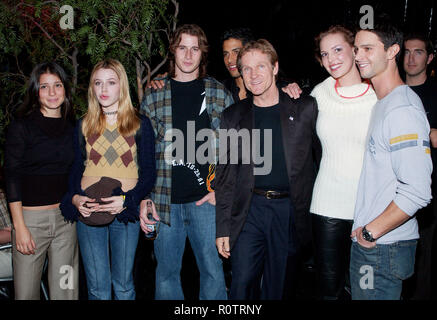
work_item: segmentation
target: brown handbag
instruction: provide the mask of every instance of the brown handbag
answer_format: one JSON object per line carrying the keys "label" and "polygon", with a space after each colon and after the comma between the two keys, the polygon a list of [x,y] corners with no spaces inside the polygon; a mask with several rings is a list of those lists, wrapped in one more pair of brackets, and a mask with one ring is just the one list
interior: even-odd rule
{"label": "brown handbag", "polygon": [[[100,199],[102,198],[111,197],[113,190],[117,188],[121,188],[121,182],[115,179],[107,177],[102,177],[99,181],[93,184],[84,190],[87,197],[93,199],[100,204],[106,204],[111,202],[105,202]],[[109,224],[115,219],[116,215],[104,211],[102,212],[93,212],[89,217],[85,217],[80,214],[79,216],[79,220],[88,225],[94,226],[98,226],[105,225]]]}

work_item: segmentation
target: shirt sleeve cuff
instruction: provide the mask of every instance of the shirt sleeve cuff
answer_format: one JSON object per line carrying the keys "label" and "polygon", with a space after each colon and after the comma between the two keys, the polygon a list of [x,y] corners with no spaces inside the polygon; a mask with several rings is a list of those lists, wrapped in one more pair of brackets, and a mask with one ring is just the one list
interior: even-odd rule
{"label": "shirt sleeve cuff", "polygon": [[412,201],[407,197],[403,195],[398,193],[393,200],[396,205],[404,212],[409,216],[413,216],[421,206],[418,205]]}

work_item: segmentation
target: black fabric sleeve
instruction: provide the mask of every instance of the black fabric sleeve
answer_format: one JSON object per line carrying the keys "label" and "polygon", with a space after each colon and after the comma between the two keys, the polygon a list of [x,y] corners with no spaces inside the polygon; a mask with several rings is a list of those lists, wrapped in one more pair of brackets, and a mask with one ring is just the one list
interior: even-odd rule
{"label": "black fabric sleeve", "polygon": [[[231,217],[236,179],[237,171],[236,173],[237,165],[235,164],[230,164],[230,149],[229,140],[226,143],[226,150],[219,150],[219,160],[216,167],[215,185],[214,183],[216,202],[216,237],[229,237],[231,232]],[[229,130],[229,126],[226,119],[226,109],[221,116],[220,128],[223,129]]]}
{"label": "black fabric sleeve", "polygon": [[81,121],[79,120],[74,130],[73,136],[73,140],[74,160],[69,173],[68,186],[68,191],[63,197],[61,201],[60,207],[62,214],[66,220],[71,221],[77,221],[80,213],[77,209],[72,203],[72,197],[76,194],[84,195],[81,189],[81,179],[83,174],[84,168],[84,160],[83,153],[80,147],[79,135],[83,140],[83,136],[80,134],[79,130],[81,130]]}
{"label": "black fabric sleeve", "polygon": [[312,142],[313,156],[315,164],[316,172],[317,174],[320,165],[322,154],[322,150],[321,143],[318,137],[316,130],[316,126],[318,114],[318,107],[317,102],[315,98],[312,98],[313,104],[312,102],[313,111],[312,132]]}

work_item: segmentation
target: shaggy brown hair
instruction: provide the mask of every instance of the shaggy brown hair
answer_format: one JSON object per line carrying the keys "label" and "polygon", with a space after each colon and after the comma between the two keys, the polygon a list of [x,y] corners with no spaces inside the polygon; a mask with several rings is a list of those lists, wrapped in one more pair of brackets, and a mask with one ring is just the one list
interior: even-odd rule
{"label": "shaggy brown hair", "polygon": [[192,24],[184,24],[176,29],[172,37],[170,42],[169,67],[169,76],[173,78],[175,77],[175,53],[176,49],[180,43],[183,34],[187,34],[198,38],[199,48],[202,54],[200,63],[199,68],[199,78],[202,78],[206,76],[207,57],[208,51],[208,42],[206,36],[204,32],[198,25]]}

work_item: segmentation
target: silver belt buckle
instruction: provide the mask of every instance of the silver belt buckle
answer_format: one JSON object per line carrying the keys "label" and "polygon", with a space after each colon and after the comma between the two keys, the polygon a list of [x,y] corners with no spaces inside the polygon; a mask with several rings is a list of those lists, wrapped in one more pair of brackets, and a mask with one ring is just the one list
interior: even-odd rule
{"label": "silver belt buckle", "polygon": [[274,193],[274,191],[268,190],[270,191],[266,191],[266,198],[270,200],[270,198],[271,200]]}

